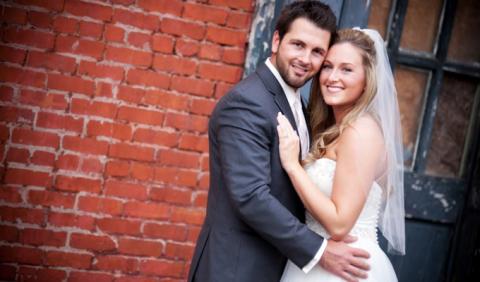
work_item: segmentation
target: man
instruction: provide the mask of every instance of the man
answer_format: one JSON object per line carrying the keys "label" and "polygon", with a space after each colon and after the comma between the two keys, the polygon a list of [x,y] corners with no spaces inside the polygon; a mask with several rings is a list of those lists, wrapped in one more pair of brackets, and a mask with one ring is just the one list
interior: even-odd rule
{"label": "man", "polygon": [[282,11],[272,41],[272,53],[270,58],[251,75],[239,83],[219,101],[211,117],[209,126],[210,170],[210,185],[206,218],[198,239],[189,274],[188,281],[279,281],[288,258],[307,273],[319,262],[325,268],[349,281],[356,281],[356,277],[365,277],[368,266],[362,258],[368,257],[368,253],[348,247],[344,242],[327,241],[303,225],[305,210],[280,162],[279,155],[276,117],[278,112],[285,114],[300,135],[303,157],[308,151],[309,141],[308,128],[303,111],[298,89],[319,70],[327,51],[331,37],[336,29],[336,18],[328,6],[316,1],[305,1],[290,4]]}

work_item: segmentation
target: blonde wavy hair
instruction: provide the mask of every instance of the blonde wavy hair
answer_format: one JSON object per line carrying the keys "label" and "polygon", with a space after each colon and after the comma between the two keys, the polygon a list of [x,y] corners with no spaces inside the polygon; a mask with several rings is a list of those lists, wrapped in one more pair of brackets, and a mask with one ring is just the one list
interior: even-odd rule
{"label": "blonde wavy hair", "polygon": [[377,83],[375,67],[376,63],[376,53],[374,43],[369,36],[361,31],[353,29],[345,29],[339,31],[332,41],[332,45],[344,43],[348,43],[357,48],[360,52],[365,73],[365,90],[342,120],[338,126],[335,122],[332,107],[325,103],[321,94],[319,79],[320,72],[313,79],[308,108],[308,113],[312,130],[313,143],[307,157],[304,161],[304,165],[310,163],[324,156],[328,147],[332,145],[347,126],[351,124],[362,114],[366,112],[368,107],[377,93]]}

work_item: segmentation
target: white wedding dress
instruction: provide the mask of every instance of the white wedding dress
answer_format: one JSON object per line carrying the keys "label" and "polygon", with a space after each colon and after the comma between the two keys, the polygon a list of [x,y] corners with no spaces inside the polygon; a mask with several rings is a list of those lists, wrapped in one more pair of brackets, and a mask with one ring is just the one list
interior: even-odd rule
{"label": "white wedding dress", "polygon": [[[378,245],[377,234],[377,222],[378,222],[382,191],[380,186],[374,182],[366,201],[358,219],[349,234],[355,236],[359,239],[350,245],[353,247],[364,249],[371,255],[368,261],[370,268],[368,272],[368,278],[360,281],[374,281],[383,282],[398,281],[393,268],[388,258]],[[322,158],[307,166],[306,171],[310,178],[323,193],[330,197],[332,191],[333,177],[336,165],[336,161],[326,158]],[[344,281],[339,277],[334,275],[317,265],[307,275],[292,262],[288,261],[281,279],[284,282],[307,282],[311,281],[332,282]],[[306,215],[306,224],[312,230],[326,238],[330,237],[320,223],[318,222],[307,212]]]}

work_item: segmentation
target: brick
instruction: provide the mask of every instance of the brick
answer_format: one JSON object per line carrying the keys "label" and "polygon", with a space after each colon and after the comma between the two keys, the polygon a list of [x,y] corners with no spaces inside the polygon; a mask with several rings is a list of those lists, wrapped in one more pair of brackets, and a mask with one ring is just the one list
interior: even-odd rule
{"label": "brick", "polygon": [[196,242],[201,230],[201,227],[197,226],[190,226],[188,232],[187,241],[190,242],[194,243]]}
{"label": "brick", "polygon": [[30,104],[28,105],[38,106],[43,109],[65,110],[68,106],[67,99],[66,101],[65,95],[61,94],[57,94],[49,93],[41,91],[21,90],[20,95],[20,102],[24,104]]}
{"label": "brick", "polygon": [[1,200],[7,203],[18,203],[22,202],[22,198],[20,194],[19,189],[11,187],[5,186],[4,186],[0,188],[0,200]]}
{"label": "brick", "polygon": [[182,11],[183,7],[182,1],[178,0],[139,0],[137,4],[140,8],[150,11],[170,14],[178,16],[180,16]]}
{"label": "brick", "polygon": [[207,207],[207,203],[208,195],[207,193],[203,193],[199,192],[195,195],[193,203],[195,207],[205,208]]}
{"label": "brick", "polygon": [[33,67],[44,68],[53,70],[57,70],[61,72],[74,73],[76,66],[76,62],[74,58],[64,56],[51,53],[38,52],[34,51],[30,51],[28,59],[28,65]]}
{"label": "brick", "polygon": [[39,88],[45,88],[46,82],[46,77],[45,73],[43,73],[22,69],[7,66],[3,65],[0,65],[0,81],[13,83],[22,85],[23,86],[31,86]]}
{"label": "brick", "polygon": [[21,49],[12,48],[7,46],[0,46],[0,61],[4,61],[18,64],[22,64],[24,62],[26,55],[26,51]]}
{"label": "brick", "polygon": [[112,84],[100,81],[97,81],[96,83],[94,96],[104,97],[113,98],[113,93]]}
{"label": "brick", "polygon": [[152,50],[155,51],[163,53],[167,53],[169,54],[173,52],[174,44],[174,39],[170,36],[169,36],[162,34],[154,34],[152,38]]}
{"label": "brick", "polygon": [[91,37],[95,39],[100,39],[103,32],[103,24],[100,24],[91,22],[81,21],[79,25],[79,27],[78,31],[80,36]]}
{"label": "brick", "polygon": [[192,99],[191,108],[190,107],[190,112],[195,114],[204,115],[210,116],[216,104],[216,100],[202,99]]}
{"label": "brick", "polygon": [[10,7],[2,6],[2,18],[3,22],[8,23],[23,25],[27,24],[27,11],[23,9],[21,9]]}
{"label": "brick", "polygon": [[118,88],[117,98],[127,102],[131,102],[133,103],[140,104],[145,94],[145,90],[142,88],[135,88],[127,86],[121,85]]}
{"label": "brick", "polygon": [[134,12],[127,10],[119,9],[115,9],[113,17],[113,21],[136,27],[142,29],[149,30],[153,31],[158,30],[160,24],[158,16],[141,13]]}
{"label": "brick", "polygon": [[[159,280],[155,277],[149,276],[145,276],[135,275],[133,276],[123,276],[116,279],[115,282],[158,282]],[[166,280],[169,281],[176,281],[174,280]]]}
{"label": "brick", "polygon": [[36,268],[32,267],[20,266],[18,270],[18,281],[64,281],[67,275],[65,271],[61,270],[52,269],[44,268]]}
{"label": "brick", "polygon": [[174,242],[167,242],[165,250],[165,255],[167,258],[176,259],[182,259],[186,261],[190,261],[193,256],[194,249],[195,247],[191,245],[182,244]]}
{"label": "brick", "polygon": [[25,5],[31,5],[39,7],[44,8],[51,11],[56,11],[58,12],[62,10],[64,5],[64,1],[63,0],[57,1],[53,1],[33,0],[16,0],[16,2]]}
{"label": "brick", "polygon": [[4,122],[20,123],[27,124],[31,124],[33,123],[34,115],[32,110],[30,109],[21,108],[4,106],[0,106],[0,120]]}
{"label": "brick", "polygon": [[130,140],[132,137],[132,128],[130,125],[126,124],[115,123],[95,121],[96,120],[91,120],[87,126],[87,136],[100,136],[111,137],[122,140]]}
{"label": "brick", "polygon": [[110,181],[106,181],[104,195],[111,196],[123,198],[128,198],[132,199],[143,200],[147,199],[147,187],[143,185],[139,184],[129,183],[122,181],[108,180]]}
{"label": "brick", "polygon": [[165,119],[165,126],[171,127],[183,130],[202,132],[206,132],[208,124],[208,120],[206,117],[193,115],[187,115],[172,113],[167,113]]}
{"label": "brick", "polygon": [[133,255],[138,256],[150,256],[157,257],[161,255],[162,253],[163,246],[161,242],[155,242],[143,240],[120,238],[118,241],[119,246],[118,251],[123,254]]}
{"label": "brick", "polygon": [[85,80],[81,78],[77,77],[68,76],[57,74],[48,74],[48,83],[47,87],[50,88],[65,91],[78,93],[82,93],[87,95],[92,96],[94,92],[94,82],[89,80]]}
{"label": "brick", "polygon": [[120,107],[118,113],[117,118],[120,120],[126,120],[132,122],[151,125],[162,125],[164,118],[164,112],[152,111],[146,109],[130,107]]}
{"label": "brick", "polygon": [[152,62],[152,54],[149,52],[133,50],[132,49],[116,47],[111,46],[107,46],[105,54],[105,59],[122,63],[129,64],[136,66],[143,67],[149,67]]}
{"label": "brick", "polygon": [[2,85],[1,87],[0,85],[0,101],[8,102],[13,100],[14,91],[12,87]]}
{"label": "brick", "polygon": [[200,40],[204,38],[206,33],[205,26],[201,24],[180,20],[168,18],[164,18],[161,23],[161,31],[165,33],[174,35],[179,36],[185,36],[193,39]]}
{"label": "brick", "polygon": [[226,25],[228,27],[242,29],[247,29],[250,27],[251,23],[251,15],[250,13],[246,13],[238,12],[239,13],[234,12],[230,12],[228,16],[228,17]]}
{"label": "brick", "polygon": [[42,209],[26,208],[16,208],[1,206],[0,209],[0,219],[3,221],[13,222],[17,224],[24,223],[28,223],[40,225],[44,224],[44,212]]}
{"label": "brick", "polygon": [[44,256],[44,251],[34,248],[22,247],[18,247],[0,246],[0,262],[6,263],[7,262],[15,263],[30,264],[38,265],[42,264],[42,260]]}
{"label": "brick", "polygon": [[181,39],[176,40],[175,49],[176,54],[186,57],[190,57],[195,55],[199,52],[200,47],[199,43],[195,41],[189,41]]}
{"label": "brick", "polygon": [[[108,255],[103,256],[97,256],[92,266],[95,269],[107,271],[120,271],[124,273],[129,273],[136,272],[138,268],[138,260],[134,258],[124,257],[126,256]],[[118,282],[118,278],[114,281]]]}
{"label": "brick", "polygon": [[122,159],[126,159],[144,161],[154,161],[154,149],[140,146],[132,145],[125,143],[118,143],[110,145],[109,153],[108,156]]}
{"label": "brick", "polygon": [[87,250],[94,251],[110,251],[115,250],[116,246],[114,241],[108,236],[99,236],[87,234],[72,233],[70,236],[70,246],[74,248]]}
{"label": "brick", "polygon": [[198,184],[198,188],[200,189],[207,190],[209,187],[209,174],[207,173],[204,173],[200,174],[200,179]]}
{"label": "brick", "polygon": [[153,238],[168,240],[182,241],[186,240],[187,236],[187,229],[185,225],[176,225],[168,223],[163,224],[151,223],[146,223],[143,229],[144,235],[148,237]]}
{"label": "brick", "polygon": [[136,2],[136,0],[112,0],[112,3],[117,4],[123,5],[127,6],[132,4]]}
{"label": "brick", "polygon": [[17,242],[18,240],[18,232],[17,228],[10,226],[4,225],[0,225],[0,240],[2,241],[13,242]]}
{"label": "brick", "polygon": [[188,224],[199,225],[203,224],[204,219],[205,215],[205,210],[203,209],[198,209],[188,208],[177,207],[177,208],[172,210],[172,213],[170,218],[171,222],[176,223],[184,223]]}
{"label": "brick", "polygon": [[84,191],[92,193],[99,193],[101,190],[100,180],[83,178],[79,177],[72,177],[61,175],[57,175],[56,179],[55,186],[58,190],[67,191],[77,192]]}
{"label": "brick", "polygon": [[248,11],[252,11],[254,6],[252,0],[210,0],[209,3],[210,5],[219,6],[223,6],[231,8],[240,9]]}
{"label": "brick", "polygon": [[200,47],[199,57],[205,59],[216,61],[220,60],[222,55],[222,50],[221,46],[213,44],[205,43],[206,44],[202,44],[201,49]]}
{"label": "brick", "polygon": [[126,176],[129,174],[130,166],[128,162],[124,161],[109,161],[106,165],[105,171],[105,175],[110,176]]}
{"label": "brick", "polygon": [[104,35],[106,40],[110,42],[123,42],[123,41],[125,34],[125,30],[121,28],[111,24],[107,24],[106,26],[105,24],[105,31]]}
{"label": "brick", "polygon": [[177,74],[190,75],[194,74],[196,70],[197,64],[196,62],[190,59],[183,58],[171,56],[159,55],[155,55],[153,62],[153,69],[163,71],[165,72]]}
{"label": "brick", "polygon": [[170,82],[170,78],[168,75],[159,73],[152,71],[146,70],[130,69],[128,72],[126,81],[130,84],[146,86],[151,86],[166,89],[169,87]]}
{"label": "brick", "polygon": [[216,84],[215,94],[215,98],[219,99],[220,98],[224,96],[229,91],[233,88],[233,84],[220,82]]}
{"label": "brick", "polygon": [[71,112],[75,114],[79,114],[91,116],[97,116],[109,118],[114,118],[116,114],[117,109],[117,105],[113,103],[102,102],[96,101],[91,101],[82,99],[78,99],[74,98],[71,103]]}
{"label": "brick", "polygon": [[89,76],[93,78],[99,78],[97,77],[106,78],[110,78],[114,80],[122,80],[124,75],[124,68],[98,64],[100,63],[85,61],[81,61],[79,66],[78,73],[80,74]]}
{"label": "brick", "polygon": [[138,162],[132,162],[131,167],[131,171],[130,176],[135,179],[137,179],[143,181],[149,181],[153,179],[154,174],[154,170],[152,166],[148,164],[136,163]]}
{"label": "brick", "polygon": [[203,63],[199,65],[198,74],[203,78],[215,80],[223,81],[231,83],[237,83],[241,78],[243,71],[242,67],[224,65],[207,63]]}
{"label": "brick", "polygon": [[47,172],[34,171],[26,169],[8,168],[5,174],[4,179],[4,183],[12,184],[27,185],[37,186],[44,187],[49,187],[52,181],[52,177]]}
{"label": "brick", "polygon": [[55,162],[55,154],[53,153],[42,151],[35,151],[32,156],[31,159],[31,163],[33,164],[46,166],[53,167]]}
{"label": "brick", "polygon": [[72,136],[64,136],[62,145],[64,149],[82,153],[101,155],[105,155],[108,151],[108,142],[104,141],[99,141],[92,138],[83,138]]}
{"label": "brick", "polygon": [[51,16],[47,13],[40,12],[34,11],[29,11],[28,14],[28,21],[34,26],[45,29],[50,29],[52,25],[52,20]]}
{"label": "brick", "polygon": [[97,213],[103,213],[113,215],[118,215],[122,213],[123,209],[123,205],[121,201],[113,199],[88,196],[83,196],[79,198],[78,207],[81,210]]}
{"label": "brick", "polygon": [[165,165],[169,165],[184,168],[195,168],[199,166],[199,154],[195,153],[185,152],[181,151],[165,150],[159,150],[157,155],[157,159],[159,163]]}
{"label": "brick", "polygon": [[55,167],[59,169],[70,170],[74,171],[78,169],[80,160],[78,156],[70,154],[63,154],[58,157],[58,158],[55,164]]}
{"label": "brick", "polygon": [[208,152],[209,145],[208,142],[208,137],[206,136],[200,136],[186,133],[181,136],[178,148],[180,149],[189,150],[200,152]]}
{"label": "brick", "polygon": [[59,16],[54,19],[53,24],[53,29],[55,32],[73,34],[77,32],[79,24],[79,21],[75,19],[66,17]]}
{"label": "brick", "polygon": [[64,252],[56,251],[48,251],[45,256],[44,264],[49,266],[68,267],[79,269],[86,269],[90,268],[91,264],[93,258],[92,255],[86,254],[81,254]]}
{"label": "brick", "polygon": [[244,47],[247,39],[247,33],[243,31],[239,31],[220,27],[208,26],[206,33],[206,39],[216,43],[234,46]]}
{"label": "brick", "polygon": [[154,188],[156,189],[151,189],[150,194],[150,198],[153,200],[169,203],[183,205],[187,205],[191,204],[192,200],[192,194],[191,190],[184,190],[169,188]]}
{"label": "brick", "polygon": [[57,207],[61,207],[69,209],[73,208],[75,203],[75,196],[69,193],[65,193],[50,191],[44,191],[32,190],[28,192],[28,202],[34,205],[40,205],[49,207],[52,206]]}
{"label": "brick", "polygon": [[58,129],[75,132],[77,133],[81,133],[83,129],[83,124],[84,120],[81,118],[75,118],[71,116],[54,114],[55,113],[43,112],[39,112],[37,115],[37,119],[36,126],[42,128]]}
{"label": "brick", "polygon": [[144,48],[148,49],[150,48],[150,44],[151,36],[148,34],[136,32],[130,32],[127,39],[128,43],[136,47],[146,49]]}
{"label": "brick", "polygon": [[113,275],[102,273],[82,272],[72,271],[69,276],[69,282],[80,282],[87,281],[106,282],[110,282],[114,280],[115,279]]}
{"label": "brick", "polygon": [[165,204],[159,204],[139,202],[126,202],[124,208],[124,215],[133,217],[137,217],[149,219],[167,219],[170,214],[170,207]]}
{"label": "brick", "polygon": [[9,147],[7,152],[6,159],[7,162],[11,162],[22,163],[27,164],[29,160],[30,156],[30,152],[26,149],[22,149],[13,147]]}
{"label": "brick", "polygon": [[144,102],[149,105],[157,105],[162,108],[179,110],[180,111],[186,111],[189,109],[190,99],[189,95],[184,95],[171,93],[161,90],[147,90],[144,98]]}
{"label": "brick", "polygon": [[97,219],[97,226],[101,231],[112,234],[116,234],[136,236],[140,235],[141,229],[142,221],[135,221],[116,218],[104,218],[100,219]]}
{"label": "brick", "polygon": [[185,3],[182,17],[197,20],[203,21],[209,23],[214,23],[222,25],[225,24],[228,14],[227,10],[219,8],[209,5],[205,5],[190,3]]}
{"label": "brick", "polygon": [[185,77],[177,76],[173,76],[171,80],[171,89],[175,90],[179,92],[191,94],[198,96],[209,97],[213,96],[214,86],[213,82],[202,79],[189,78]]}
{"label": "brick", "polygon": [[197,183],[197,176],[196,172],[191,171],[187,170],[182,170],[177,168],[169,167],[156,167],[155,170],[155,181],[162,182],[162,183],[180,185],[180,186],[195,187]]}
{"label": "brick", "polygon": [[55,39],[54,34],[36,30],[24,29],[9,28],[3,30],[3,39],[7,42],[34,47],[42,49],[50,49],[54,47]]}
{"label": "brick", "polygon": [[174,132],[161,131],[155,130],[148,128],[139,128],[134,132],[133,140],[138,142],[151,144],[169,147],[175,147],[178,143],[178,134]]}
{"label": "brick", "polygon": [[164,276],[175,277],[180,278],[183,274],[184,262],[175,262],[163,260],[145,260],[140,263],[139,268],[141,273],[152,275],[159,275]]}
{"label": "brick", "polygon": [[66,0],[64,9],[66,13],[67,12],[77,16],[84,16],[89,17],[93,19],[104,21],[110,21],[112,18],[113,9],[111,7],[78,1],[79,0]]}
{"label": "brick", "polygon": [[102,58],[103,53],[105,49],[105,44],[97,40],[93,40],[81,39],[77,37],[60,35],[56,39],[55,44],[55,48],[56,52],[77,54],[92,57],[98,60]]}
{"label": "brick", "polygon": [[17,270],[16,266],[8,265],[0,265],[0,279],[7,281],[15,281]]}
{"label": "brick", "polygon": [[51,246],[60,247],[65,246],[66,241],[67,237],[67,232],[57,232],[49,230],[41,229],[37,229],[27,228],[19,231],[19,242],[23,244],[29,245],[40,246]]}
{"label": "brick", "polygon": [[100,175],[103,171],[103,166],[102,162],[98,159],[92,158],[84,158],[81,165],[81,168],[80,168],[82,172],[91,173],[100,173]]}
{"label": "brick", "polygon": [[236,49],[226,48],[225,49],[223,53],[222,60],[223,61],[230,64],[243,65],[243,64],[245,60],[245,54],[244,50],[240,49]]}
{"label": "brick", "polygon": [[48,216],[48,220],[49,224],[53,226],[64,227],[70,227],[82,229],[91,231],[94,230],[94,226],[95,218],[88,216],[83,216],[75,214],[63,213],[59,213],[50,211]]}

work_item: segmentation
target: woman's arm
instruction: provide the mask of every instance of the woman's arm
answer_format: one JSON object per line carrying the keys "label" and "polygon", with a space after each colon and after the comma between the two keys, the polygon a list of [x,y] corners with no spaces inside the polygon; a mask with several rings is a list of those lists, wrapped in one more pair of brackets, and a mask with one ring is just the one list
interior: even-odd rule
{"label": "woman's arm", "polygon": [[331,199],[321,192],[310,179],[298,161],[298,137],[286,118],[279,115],[278,119],[279,123],[278,130],[280,138],[280,153],[283,167],[287,172],[300,198],[307,209],[324,227],[334,240],[341,239],[350,232],[364,205],[369,192],[380,166],[381,161],[384,154],[383,138],[380,129],[371,117],[363,117],[344,130],[339,138],[336,150],[336,168],[333,183],[333,189]]}

